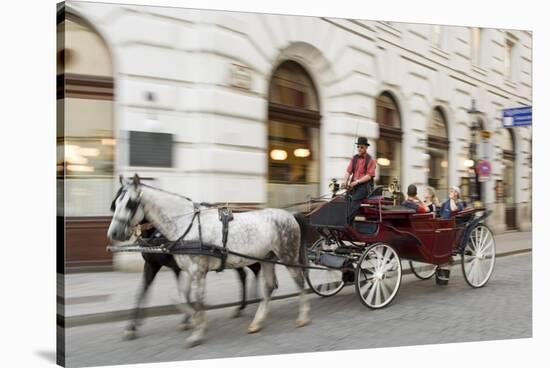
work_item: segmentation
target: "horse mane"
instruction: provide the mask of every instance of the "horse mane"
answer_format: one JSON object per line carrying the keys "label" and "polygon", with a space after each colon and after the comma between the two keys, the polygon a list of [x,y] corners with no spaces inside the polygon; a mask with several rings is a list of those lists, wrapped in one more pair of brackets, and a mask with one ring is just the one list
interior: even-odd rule
{"label": "horse mane", "polygon": [[140,185],[154,190],[168,194],[179,197],[188,201],[192,202],[194,201],[190,198],[186,196],[181,195],[177,193],[171,192],[160,188],[154,187],[150,185],[142,183],[140,183]]}

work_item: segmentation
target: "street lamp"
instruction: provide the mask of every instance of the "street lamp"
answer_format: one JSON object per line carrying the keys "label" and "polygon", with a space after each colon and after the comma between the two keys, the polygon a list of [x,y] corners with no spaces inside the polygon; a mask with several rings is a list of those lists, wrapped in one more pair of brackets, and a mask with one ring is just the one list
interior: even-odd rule
{"label": "street lamp", "polygon": [[472,124],[470,130],[471,137],[469,151],[470,158],[466,160],[465,164],[468,168],[470,183],[470,189],[471,187],[470,195],[472,202],[480,200],[481,193],[478,193],[479,187],[479,183],[478,176],[475,169],[476,165],[477,153],[477,139],[478,133],[481,129],[480,118],[482,114],[476,107],[475,103],[475,99],[472,99],[472,103],[471,107],[467,112],[472,118]]}

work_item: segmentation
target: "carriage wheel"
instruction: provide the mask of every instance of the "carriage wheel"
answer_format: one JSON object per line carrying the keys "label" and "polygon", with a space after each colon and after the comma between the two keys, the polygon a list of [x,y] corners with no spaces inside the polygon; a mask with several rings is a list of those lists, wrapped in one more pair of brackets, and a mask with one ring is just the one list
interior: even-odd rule
{"label": "carriage wheel", "polygon": [[[338,293],[344,287],[343,274],[341,270],[327,270],[309,269],[306,275],[307,282],[313,291],[317,294],[324,297],[332,296]],[[319,257],[324,252],[331,252],[339,246],[334,243],[330,243],[323,237],[315,242],[309,249],[308,252],[311,266],[318,266],[322,267],[323,265],[319,263]]]}
{"label": "carriage wheel", "polygon": [[429,279],[435,274],[437,267],[438,266],[426,263],[425,263],[413,261],[409,261],[410,268],[413,274],[418,278],[422,280],[426,280]]}
{"label": "carriage wheel", "polygon": [[493,271],[495,262],[495,242],[492,232],[485,225],[478,225],[472,232],[469,237],[467,244],[461,256],[462,269],[465,280],[471,287],[478,288],[484,286],[488,281]]}
{"label": "carriage wheel", "polygon": [[390,303],[396,295],[401,283],[402,271],[400,259],[396,251],[390,245],[382,243],[375,243],[366,249],[360,258],[356,269],[355,284],[357,293],[363,303],[369,308],[376,309],[384,307]]}

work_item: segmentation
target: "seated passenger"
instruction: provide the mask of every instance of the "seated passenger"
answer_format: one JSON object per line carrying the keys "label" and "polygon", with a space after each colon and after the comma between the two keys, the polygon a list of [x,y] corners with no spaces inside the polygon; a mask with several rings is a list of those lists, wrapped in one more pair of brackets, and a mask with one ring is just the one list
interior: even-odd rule
{"label": "seated passenger", "polygon": [[439,199],[437,197],[435,191],[435,189],[429,186],[426,189],[424,198],[426,199],[424,201],[429,211],[427,212],[436,212],[436,207],[439,207],[440,205]]}
{"label": "seated passenger", "polygon": [[408,208],[415,210],[418,213],[426,213],[430,211],[428,209],[417,196],[417,187],[412,184],[408,186],[407,190],[407,194],[408,198],[404,201],[403,201],[401,205]]}
{"label": "seated passenger", "polygon": [[440,214],[442,219],[447,219],[451,217],[453,211],[460,211],[464,209],[464,204],[460,200],[460,190],[457,186],[453,186],[449,188],[449,199],[444,202],[441,207]]}

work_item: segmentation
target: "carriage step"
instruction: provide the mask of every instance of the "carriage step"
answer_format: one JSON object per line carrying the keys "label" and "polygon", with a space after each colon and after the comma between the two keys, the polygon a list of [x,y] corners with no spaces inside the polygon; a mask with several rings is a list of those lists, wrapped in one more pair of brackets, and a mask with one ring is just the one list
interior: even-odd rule
{"label": "carriage step", "polygon": [[325,266],[332,268],[342,268],[347,260],[348,258],[343,256],[339,256],[334,254],[328,253],[322,253],[319,259],[319,263]]}

